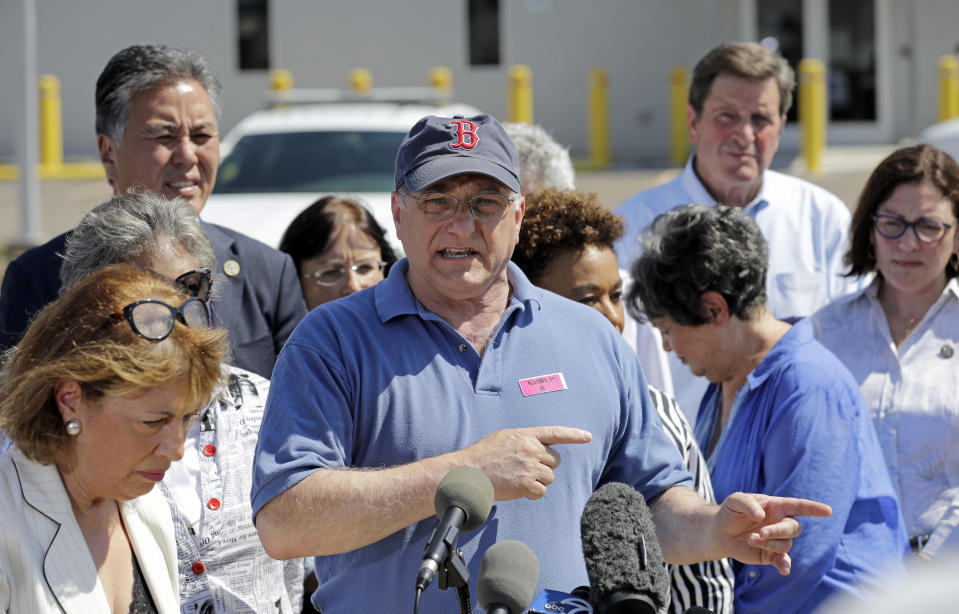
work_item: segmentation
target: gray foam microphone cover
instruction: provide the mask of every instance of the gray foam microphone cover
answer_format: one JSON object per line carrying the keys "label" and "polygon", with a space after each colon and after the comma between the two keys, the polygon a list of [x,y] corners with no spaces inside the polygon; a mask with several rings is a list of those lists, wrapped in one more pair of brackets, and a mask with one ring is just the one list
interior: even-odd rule
{"label": "gray foam microphone cover", "polygon": [[[598,605],[616,593],[622,591],[645,595],[652,600],[657,611],[665,606],[669,587],[669,582],[651,514],[642,495],[632,487],[623,483],[611,482],[599,488],[590,498],[584,510],[581,523],[582,545],[590,586],[590,601]],[[645,548],[646,560],[642,561],[642,544]]]}
{"label": "gray foam microphone cover", "polygon": [[478,603],[486,612],[494,605],[506,606],[511,613],[519,614],[526,611],[532,602],[539,577],[539,565],[537,557],[530,547],[522,542],[514,540],[507,540],[493,544],[486,552],[481,562],[476,586]]}
{"label": "gray foam microphone cover", "polygon": [[486,520],[490,512],[493,501],[493,487],[488,477],[479,470],[472,467],[462,466],[453,469],[443,478],[438,487],[434,499],[434,505],[437,516],[442,519],[447,509],[454,506],[463,509],[466,515],[466,519],[461,528],[462,531],[471,531],[482,525]]}

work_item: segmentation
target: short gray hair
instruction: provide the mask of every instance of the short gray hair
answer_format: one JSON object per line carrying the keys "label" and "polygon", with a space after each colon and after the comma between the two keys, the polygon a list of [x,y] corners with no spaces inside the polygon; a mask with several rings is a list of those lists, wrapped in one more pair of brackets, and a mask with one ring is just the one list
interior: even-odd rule
{"label": "short gray hair", "polygon": [[525,123],[502,123],[503,127],[519,151],[521,191],[525,194],[542,189],[551,188],[563,190],[573,190],[575,186],[575,174],[568,148],[561,146],[542,126]]}
{"label": "short gray hair", "polygon": [[657,216],[643,236],[643,251],[632,267],[632,283],[627,298],[627,306],[631,315],[636,319],[668,317],[682,326],[701,326],[712,319],[703,307],[702,294],[712,290],[723,296],[731,314],[742,320],[751,320],[765,303],[768,246],[757,225],[737,208],[691,204],[675,208]]}
{"label": "short gray hair", "polygon": [[123,131],[128,120],[132,101],[139,94],[153,87],[169,85],[186,80],[195,80],[205,89],[217,120],[221,116],[220,83],[204,57],[195,51],[171,48],[164,45],[136,45],[125,48],[111,57],[98,78],[95,92],[96,132],[111,137],[115,143],[120,144]]}
{"label": "short gray hair", "polygon": [[178,246],[196,259],[200,266],[215,270],[216,264],[213,249],[193,209],[181,198],[169,200],[150,191],[121,193],[87,213],[67,238],[60,275],[63,291],[67,290],[87,275],[107,265],[125,263],[130,264],[162,247],[167,242]]}

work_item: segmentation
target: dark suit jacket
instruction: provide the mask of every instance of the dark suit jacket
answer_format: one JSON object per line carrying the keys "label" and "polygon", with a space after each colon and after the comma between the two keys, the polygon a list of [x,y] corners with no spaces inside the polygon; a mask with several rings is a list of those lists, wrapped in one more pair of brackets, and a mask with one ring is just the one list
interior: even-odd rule
{"label": "dark suit jacket", "polygon": [[[221,291],[212,303],[216,322],[228,330],[233,351],[232,364],[269,378],[278,353],[306,311],[296,269],[289,256],[238,232],[217,225],[201,222],[212,244],[216,258]],[[59,295],[61,257],[68,233],[64,233],[43,245],[30,249],[8,265],[0,291],[0,351],[18,343],[32,316]],[[239,266],[239,273],[232,277],[224,274],[224,262],[235,261]]]}

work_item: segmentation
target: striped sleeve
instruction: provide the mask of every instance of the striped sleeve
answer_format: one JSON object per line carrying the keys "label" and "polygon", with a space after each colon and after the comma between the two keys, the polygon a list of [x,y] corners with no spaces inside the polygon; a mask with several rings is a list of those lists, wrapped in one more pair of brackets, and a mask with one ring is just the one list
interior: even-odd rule
{"label": "striped sleeve", "polygon": [[[689,565],[668,565],[671,599],[667,610],[671,614],[683,614],[689,607],[700,606],[716,614],[733,614],[733,597],[734,575],[729,560],[725,558],[714,561],[706,561]],[[716,502],[707,467],[689,424],[675,400],[657,388],[650,386],[649,392],[664,429],[683,455],[685,464],[693,478],[694,488],[699,495],[710,502]]]}

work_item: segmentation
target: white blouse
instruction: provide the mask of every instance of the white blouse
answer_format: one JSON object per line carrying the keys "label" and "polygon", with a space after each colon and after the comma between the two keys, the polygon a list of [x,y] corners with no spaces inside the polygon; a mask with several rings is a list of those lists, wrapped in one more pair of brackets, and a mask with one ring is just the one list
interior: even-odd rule
{"label": "white blouse", "polygon": [[900,499],[907,530],[911,536],[931,536],[923,552],[934,555],[946,548],[959,548],[959,531],[952,531],[959,522],[959,282],[954,277],[914,330],[896,347],[877,296],[879,279],[860,292],[827,305],[812,316],[815,334],[852,372],[870,409],[891,477]]}

